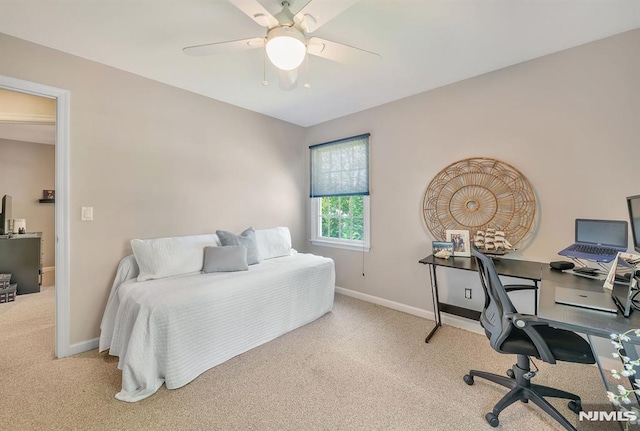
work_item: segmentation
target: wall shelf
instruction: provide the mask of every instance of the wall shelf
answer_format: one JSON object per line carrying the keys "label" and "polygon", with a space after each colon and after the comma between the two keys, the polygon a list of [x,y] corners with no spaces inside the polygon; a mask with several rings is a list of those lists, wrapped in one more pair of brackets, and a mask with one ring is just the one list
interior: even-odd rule
{"label": "wall shelf", "polygon": [[42,203],[55,203],[55,199],[39,199],[39,202]]}

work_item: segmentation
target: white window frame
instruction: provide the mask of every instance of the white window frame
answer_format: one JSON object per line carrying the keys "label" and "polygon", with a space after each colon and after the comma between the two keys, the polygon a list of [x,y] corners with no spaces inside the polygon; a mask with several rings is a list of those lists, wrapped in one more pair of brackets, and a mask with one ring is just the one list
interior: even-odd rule
{"label": "white window frame", "polygon": [[320,200],[323,198],[311,198],[310,208],[311,220],[311,236],[310,240],[313,245],[318,246],[322,246],[364,252],[369,252],[370,248],[370,196],[364,194],[363,199],[363,226],[364,240],[356,240],[322,237],[322,218]]}

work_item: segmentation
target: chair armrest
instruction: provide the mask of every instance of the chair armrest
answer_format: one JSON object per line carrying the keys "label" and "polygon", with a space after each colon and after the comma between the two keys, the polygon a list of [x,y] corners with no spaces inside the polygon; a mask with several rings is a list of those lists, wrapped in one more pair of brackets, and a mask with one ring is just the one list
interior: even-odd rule
{"label": "chair armrest", "polygon": [[513,291],[528,290],[537,290],[538,288],[537,286],[533,285],[505,285],[503,286],[505,290],[505,291],[509,292]]}
{"label": "chair armrest", "polygon": [[508,320],[512,322],[515,327],[524,331],[531,340],[538,351],[540,357],[543,361],[551,364],[555,364],[556,360],[545,341],[535,329],[534,326],[547,326],[548,324],[538,319],[538,317],[534,315],[515,313],[509,313],[504,315]]}

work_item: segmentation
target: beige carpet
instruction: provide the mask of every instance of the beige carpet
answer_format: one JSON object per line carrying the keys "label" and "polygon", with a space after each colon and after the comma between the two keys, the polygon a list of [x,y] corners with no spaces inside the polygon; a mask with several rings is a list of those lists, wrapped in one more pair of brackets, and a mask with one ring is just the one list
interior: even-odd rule
{"label": "beige carpet", "polygon": [[[505,393],[505,389],[477,378],[475,386],[466,386],[461,377],[472,368],[502,373],[513,364],[514,358],[494,352],[485,337],[452,327],[443,327],[428,345],[423,338],[434,322],[336,294],[334,311],[314,322],[209,370],[183,388],[169,391],[164,386],[151,398],[131,404],[115,400],[121,377],[116,358],[93,351],[62,359],[54,359],[54,288],[44,288],[41,293],[21,296],[14,303],[0,304],[0,350],[1,354],[0,389],[0,429],[5,430],[490,430],[484,416]],[[579,393],[585,402],[607,406],[605,392],[596,367],[568,364],[548,365],[537,361],[541,371],[533,382],[551,385]],[[518,402],[500,414],[500,430],[534,431],[562,429],[535,406]],[[556,407],[576,424],[577,416],[569,411],[564,401],[557,401]],[[599,423],[594,429],[619,429],[611,424]],[[588,429],[583,422],[577,429]]]}

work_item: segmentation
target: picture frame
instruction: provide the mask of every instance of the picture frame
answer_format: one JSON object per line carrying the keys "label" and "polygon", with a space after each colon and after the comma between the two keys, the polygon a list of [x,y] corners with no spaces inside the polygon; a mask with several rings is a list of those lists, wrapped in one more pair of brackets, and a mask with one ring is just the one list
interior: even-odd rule
{"label": "picture frame", "polygon": [[434,255],[439,252],[443,250],[447,250],[452,256],[453,254],[453,243],[451,242],[439,241],[432,241],[432,254]]}
{"label": "picture frame", "polygon": [[42,199],[51,199],[51,200],[55,199],[55,190],[43,190],[43,194]]}
{"label": "picture frame", "polygon": [[446,230],[446,241],[453,243],[453,257],[471,257],[470,240],[470,234],[468,230]]}

